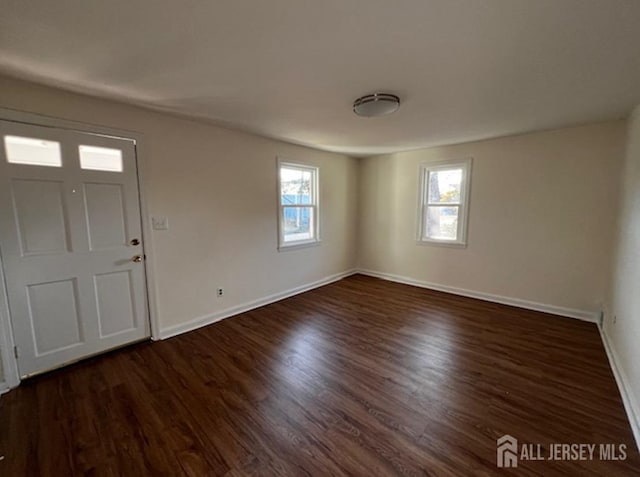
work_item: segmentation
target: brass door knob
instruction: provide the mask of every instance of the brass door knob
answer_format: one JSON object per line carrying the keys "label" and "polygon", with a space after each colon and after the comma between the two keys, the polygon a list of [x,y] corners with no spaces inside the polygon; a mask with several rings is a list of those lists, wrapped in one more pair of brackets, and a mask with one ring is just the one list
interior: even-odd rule
{"label": "brass door knob", "polygon": [[135,255],[132,259],[133,262],[138,263],[142,262],[143,258],[141,255]]}
{"label": "brass door knob", "polygon": [[130,241],[130,245],[135,246],[139,245],[140,244],[140,240],[136,238],[135,238]]}

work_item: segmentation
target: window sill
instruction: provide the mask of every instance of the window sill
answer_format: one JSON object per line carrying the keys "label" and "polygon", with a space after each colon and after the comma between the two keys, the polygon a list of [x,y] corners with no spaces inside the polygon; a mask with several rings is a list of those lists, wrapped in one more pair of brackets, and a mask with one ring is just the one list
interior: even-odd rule
{"label": "window sill", "polygon": [[306,248],[319,246],[321,244],[321,240],[312,240],[314,241],[298,242],[294,242],[290,244],[280,244],[278,247],[278,251],[281,252],[297,250]]}
{"label": "window sill", "polygon": [[463,249],[467,247],[467,242],[453,242],[434,240],[426,240],[416,240],[417,245],[426,246],[437,246],[449,248],[456,248]]}

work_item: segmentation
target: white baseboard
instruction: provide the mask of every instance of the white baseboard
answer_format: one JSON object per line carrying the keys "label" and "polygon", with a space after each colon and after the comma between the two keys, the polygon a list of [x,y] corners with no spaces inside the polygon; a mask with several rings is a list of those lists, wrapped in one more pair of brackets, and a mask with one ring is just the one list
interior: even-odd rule
{"label": "white baseboard", "polygon": [[598,326],[604,347],[612,370],[621,395],[626,413],[638,448],[640,451],[640,402],[633,393],[631,386],[628,383],[628,379],[623,369],[618,365],[619,359],[614,349],[611,345],[604,329],[602,326]]}
{"label": "white baseboard", "polygon": [[319,280],[274,294],[243,304],[214,313],[202,316],[181,324],[168,327],[160,330],[160,338],[165,339],[209,325],[238,314],[246,312],[281,300],[337,281],[357,273],[357,270],[353,269],[348,271],[332,275]]}
{"label": "white baseboard", "polygon": [[514,298],[512,298],[443,285],[414,279],[408,277],[365,269],[359,269],[357,273],[391,281],[458,295],[512,306],[572,318],[594,323],[599,323],[600,313],[582,310],[568,308],[545,304]]}

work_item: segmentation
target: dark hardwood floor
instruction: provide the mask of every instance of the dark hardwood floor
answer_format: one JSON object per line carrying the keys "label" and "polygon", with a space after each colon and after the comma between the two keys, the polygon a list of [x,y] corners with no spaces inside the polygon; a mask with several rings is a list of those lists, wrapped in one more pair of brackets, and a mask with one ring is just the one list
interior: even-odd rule
{"label": "dark hardwood floor", "polygon": [[[468,476],[475,475],[640,475],[640,459],[596,325],[359,276],[353,277],[169,340],[137,345],[34,378],[0,399],[0,476],[127,476],[360,475],[365,476],[406,475]],[[521,461],[517,469],[496,468],[496,439],[508,433],[523,443],[540,443],[545,454],[551,443],[625,443],[628,456],[626,461]]]}

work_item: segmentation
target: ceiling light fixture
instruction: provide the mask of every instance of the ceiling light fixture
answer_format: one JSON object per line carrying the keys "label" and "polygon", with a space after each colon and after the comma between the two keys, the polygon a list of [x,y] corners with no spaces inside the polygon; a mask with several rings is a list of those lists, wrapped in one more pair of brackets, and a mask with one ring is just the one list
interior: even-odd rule
{"label": "ceiling light fixture", "polygon": [[400,103],[399,97],[393,94],[376,92],[378,93],[375,93],[363,96],[355,100],[353,106],[353,110],[357,115],[365,117],[373,117],[391,114],[399,109]]}

